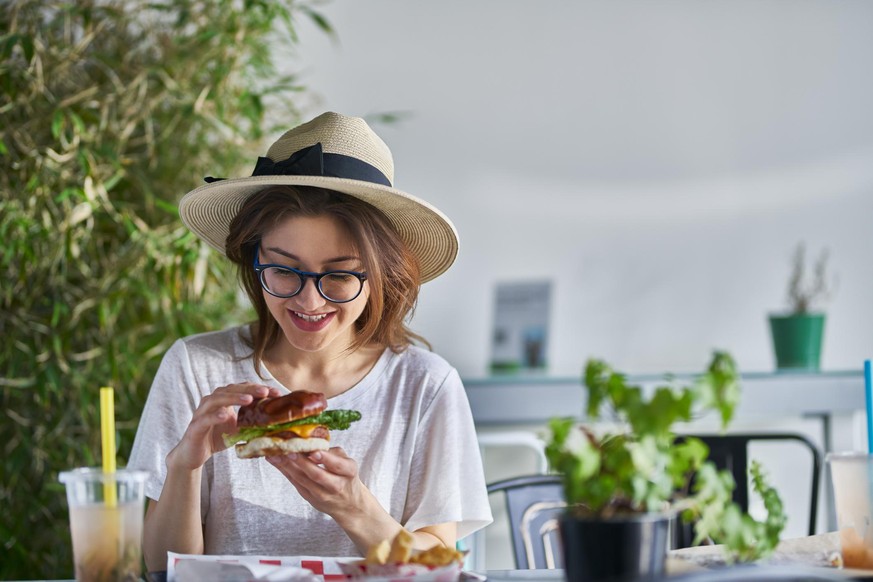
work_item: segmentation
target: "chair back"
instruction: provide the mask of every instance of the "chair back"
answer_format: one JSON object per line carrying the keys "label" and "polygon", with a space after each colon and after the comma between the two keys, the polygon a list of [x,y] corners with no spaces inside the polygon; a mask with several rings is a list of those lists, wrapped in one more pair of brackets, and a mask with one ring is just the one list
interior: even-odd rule
{"label": "chair back", "polygon": [[489,493],[503,493],[505,497],[516,569],[555,569],[563,566],[557,518],[566,505],[560,476],[554,475],[529,475],[507,479],[489,484],[487,488]]}
{"label": "chair back", "polygon": [[[748,473],[749,469],[748,448],[751,442],[760,442],[790,441],[801,444],[810,454],[812,470],[809,478],[810,486],[810,496],[808,530],[808,535],[815,535],[816,528],[822,459],[822,455],[818,448],[805,436],[795,433],[738,433],[722,435],[690,435],[703,441],[709,448],[709,458],[717,468],[728,470],[733,476],[736,486],[733,493],[733,499],[744,511],[748,511],[749,503]],[[686,547],[690,545],[693,538],[690,527],[685,527],[681,529],[677,541],[678,547]]]}

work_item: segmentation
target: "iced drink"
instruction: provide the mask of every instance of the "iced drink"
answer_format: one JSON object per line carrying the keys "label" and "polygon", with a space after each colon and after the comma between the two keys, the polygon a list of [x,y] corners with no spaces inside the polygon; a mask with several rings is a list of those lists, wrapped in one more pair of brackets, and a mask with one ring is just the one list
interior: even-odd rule
{"label": "iced drink", "polygon": [[860,453],[830,453],[826,458],[831,471],[843,563],[848,568],[873,569],[873,456]]}
{"label": "iced drink", "polygon": [[[121,470],[106,476],[99,469],[77,469],[60,475],[61,481],[66,483],[75,567],[75,577],[78,582],[134,582],[141,578],[141,543],[143,523],[145,473]],[[115,490],[115,500],[107,493],[110,488]]]}
{"label": "iced drink", "polygon": [[855,529],[851,527],[845,527],[840,529],[840,536],[841,552],[844,566],[850,568],[873,569],[873,548],[859,536]]}

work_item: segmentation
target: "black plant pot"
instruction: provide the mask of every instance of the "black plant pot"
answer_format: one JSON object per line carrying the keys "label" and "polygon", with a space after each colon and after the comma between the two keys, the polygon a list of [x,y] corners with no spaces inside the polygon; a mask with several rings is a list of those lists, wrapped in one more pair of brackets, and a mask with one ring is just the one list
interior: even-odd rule
{"label": "black plant pot", "polygon": [[658,579],[665,574],[666,556],[668,548],[668,537],[672,516],[654,513],[616,517],[608,519],[585,518],[564,514],[559,521],[567,582],[621,582]]}

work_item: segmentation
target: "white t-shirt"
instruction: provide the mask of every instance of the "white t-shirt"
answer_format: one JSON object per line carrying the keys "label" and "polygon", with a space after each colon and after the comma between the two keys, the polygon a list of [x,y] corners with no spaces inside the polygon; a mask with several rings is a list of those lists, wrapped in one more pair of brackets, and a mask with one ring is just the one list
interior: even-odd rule
{"label": "white t-shirt", "polygon": [[[363,418],[344,431],[331,431],[331,446],[341,446],[358,464],[360,478],[391,516],[409,530],[447,522],[457,522],[459,540],[492,521],[475,430],[466,394],[458,373],[442,357],[413,346],[399,354],[386,349],[370,372],[354,387],[328,401],[328,409],[352,409],[360,411]],[[262,459],[238,459],[232,447],[213,456],[203,468],[201,506],[206,554],[358,556],[359,551],[332,518],[311,507],[277,469]],[[287,391],[262,365],[263,380],[255,373],[250,349],[239,335],[248,328],[233,329],[197,335],[176,341],[165,355],[154,380],[139,425],[127,467],[149,471],[145,495],[159,501],[166,474],[165,457],[180,440],[201,398],[219,387],[238,382],[256,382]]]}

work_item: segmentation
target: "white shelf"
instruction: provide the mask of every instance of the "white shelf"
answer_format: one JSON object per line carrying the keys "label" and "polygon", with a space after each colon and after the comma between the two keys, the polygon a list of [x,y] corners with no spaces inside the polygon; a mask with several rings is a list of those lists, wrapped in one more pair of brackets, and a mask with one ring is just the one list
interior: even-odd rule
{"label": "white shelf", "polygon": [[[742,397],[734,420],[754,420],[779,417],[833,416],[863,411],[865,407],[863,371],[808,373],[752,373],[742,375]],[[478,426],[520,424],[543,424],[553,417],[571,416],[584,420],[585,395],[579,378],[556,378],[543,375],[507,376],[464,380],[474,419]],[[627,376],[631,382],[649,390],[666,383],[662,377],[649,376]],[[675,379],[681,386],[691,379],[691,375],[676,375]]]}

